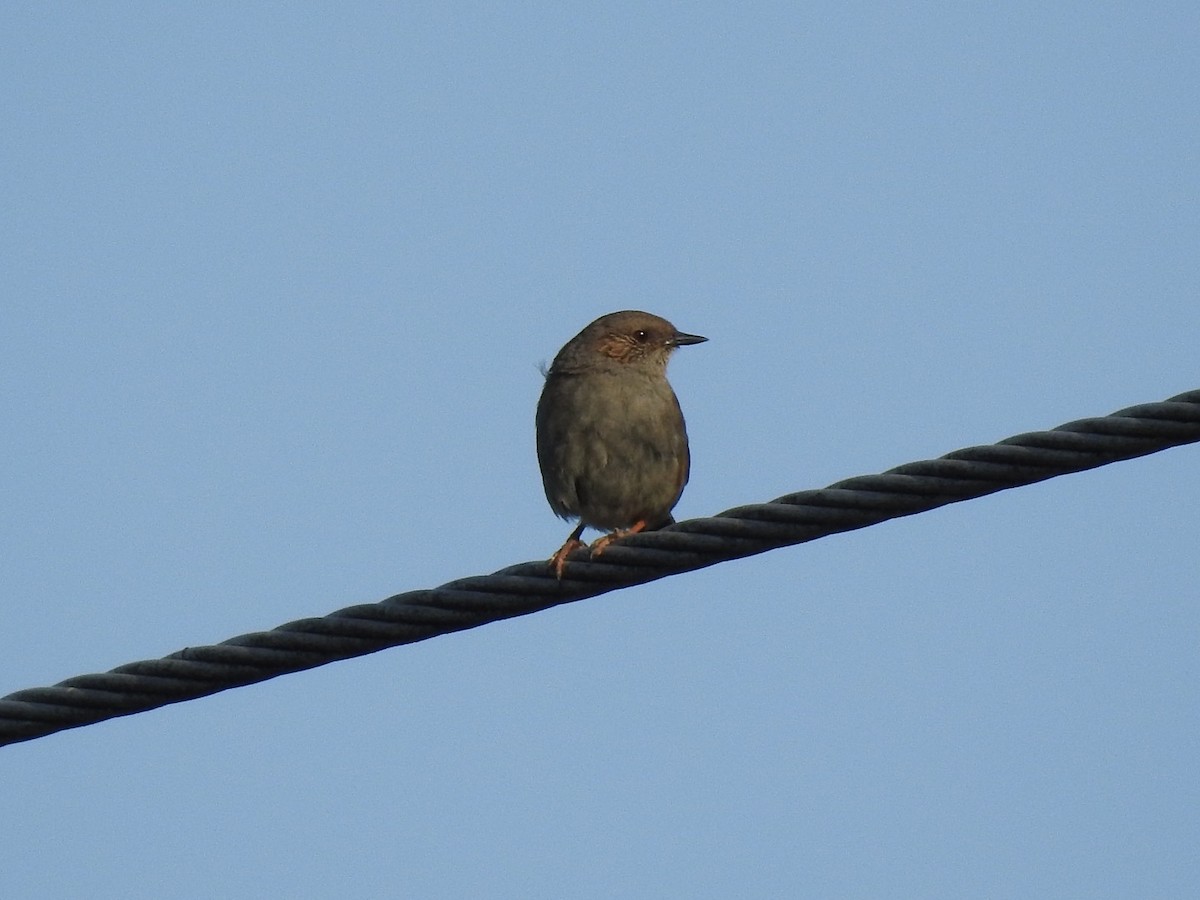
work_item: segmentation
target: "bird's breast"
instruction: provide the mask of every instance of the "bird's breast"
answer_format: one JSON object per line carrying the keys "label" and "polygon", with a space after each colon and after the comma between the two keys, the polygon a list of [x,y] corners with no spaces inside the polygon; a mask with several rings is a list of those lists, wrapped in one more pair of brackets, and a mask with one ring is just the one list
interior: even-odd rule
{"label": "bird's breast", "polygon": [[678,402],[666,379],[593,374],[558,378],[548,378],[538,409],[538,452],[547,496],[558,515],[580,516],[586,523],[603,528],[627,527],[644,518],[656,523],[667,518],[686,483],[689,465],[686,430]]}

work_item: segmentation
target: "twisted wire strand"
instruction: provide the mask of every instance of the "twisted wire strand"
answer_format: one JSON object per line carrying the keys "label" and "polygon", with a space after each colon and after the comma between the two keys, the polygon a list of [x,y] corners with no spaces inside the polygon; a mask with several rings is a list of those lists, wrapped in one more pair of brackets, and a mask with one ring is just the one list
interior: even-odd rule
{"label": "twisted wire strand", "polygon": [[322,617],[297,620],[268,631],[240,635],[216,645],[187,648],[160,659],[133,662],[104,673],[76,676],[53,686],[18,691],[0,699],[0,746],[208,695],[228,689],[533,612],[630,586],[905,516],[1008,489],[1200,441],[1200,389],[1164,401],[1130,407],[1104,417],[1077,420],[1051,430],[1018,435],[994,444],[964,448],[937,459],[909,463],[880,474],[851,478],[820,489],[789,494],[768,503],[749,505],[622,539],[593,560],[583,550],[570,557],[563,580],[556,580],[544,561],[521,563],[488,575],[462,578],[433,589],[410,591],[376,603],[351,606]]}

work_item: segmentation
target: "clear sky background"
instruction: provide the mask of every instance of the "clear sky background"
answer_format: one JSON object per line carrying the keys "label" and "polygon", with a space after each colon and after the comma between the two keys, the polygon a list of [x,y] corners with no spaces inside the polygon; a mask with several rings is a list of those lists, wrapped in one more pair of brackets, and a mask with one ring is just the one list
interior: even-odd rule
{"label": "clear sky background", "polygon": [[[543,499],[532,439],[541,363],[598,314],[642,307],[712,340],[677,353],[670,373],[688,419],[695,464],[677,516],[697,516],[1200,388],[1200,5],[1188,3],[7,4],[0,14],[0,694],[551,555],[568,532]],[[633,897],[1180,897],[1200,895],[1200,448],[1191,446],[529,616],[1,750],[0,896],[16,898]]]}

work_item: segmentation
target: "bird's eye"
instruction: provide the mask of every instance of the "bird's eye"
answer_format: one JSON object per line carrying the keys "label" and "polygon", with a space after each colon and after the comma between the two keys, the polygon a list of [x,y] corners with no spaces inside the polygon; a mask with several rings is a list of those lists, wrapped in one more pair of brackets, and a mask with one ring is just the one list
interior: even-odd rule
{"label": "bird's eye", "polygon": [[635,339],[639,342],[643,343],[647,341],[648,337],[648,333],[644,330],[639,330],[634,333]]}

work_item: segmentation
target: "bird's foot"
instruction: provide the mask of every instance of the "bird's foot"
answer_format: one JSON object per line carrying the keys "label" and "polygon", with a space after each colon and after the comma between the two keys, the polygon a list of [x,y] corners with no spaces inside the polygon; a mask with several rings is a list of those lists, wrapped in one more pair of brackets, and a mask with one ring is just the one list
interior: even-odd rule
{"label": "bird's foot", "polygon": [[590,556],[594,558],[602,554],[607,547],[618,539],[641,532],[646,529],[648,523],[644,520],[640,520],[627,529],[618,529],[603,536],[592,543],[590,547]]}
{"label": "bird's foot", "polygon": [[563,576],[563,571],[567,557],[576,550],[586,546],[580,538],[585,526],[581,521],[578,526],[573,530],[564,544],[552,557],[549,561],[549,565],[555,572],[557,579],[561,580]]}

